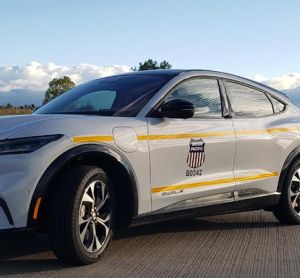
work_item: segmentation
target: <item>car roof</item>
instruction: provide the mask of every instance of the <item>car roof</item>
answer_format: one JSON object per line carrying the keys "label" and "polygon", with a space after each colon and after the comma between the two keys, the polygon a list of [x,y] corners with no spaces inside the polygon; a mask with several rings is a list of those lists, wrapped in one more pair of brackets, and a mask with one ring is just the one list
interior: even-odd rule
{"label": "car roof", "polygon": [[192,73],[197,73],[205,75],[208,74],[212,76],[231,79],[239,81],[243,81],[247,83],[251,83],[252,85],[256,85],[259,87],[264,88],[271,91],[281,95],[289,100],[286,95],[282,92],[275,89],[264,84],[238,75],[226,73],[224,72],[211,70],[201,69],[158,69],[156,70],[152,70],[136,71],[120,74],[119,75],[119,76],[130,75],[163,75],[176,76],[183,73],[194,72]]}
{"label": "car roof", "polygon": [[134,71],[115,75],[106,77],[103,78],[112,78],[118,76],[147,75],[170,76],[171,78],[183,74],[190,74],[188,73],[203,75],[203,76],[207,75],[221,78],[234,80],[239,82],[243,82],[248,84],[268,91],[274,93],[278,95],[286,101],[290,102],[290,100],[284,93],[266,85],[244,77],[238,75],[226,73],[224,72],[211,70],[201,69],[159,69],[155,70],[152,70]]}

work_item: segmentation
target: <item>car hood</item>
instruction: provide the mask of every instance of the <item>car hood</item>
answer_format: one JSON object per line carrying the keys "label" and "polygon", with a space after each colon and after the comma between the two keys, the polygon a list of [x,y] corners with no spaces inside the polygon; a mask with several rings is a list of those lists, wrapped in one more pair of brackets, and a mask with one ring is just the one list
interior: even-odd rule
{"label": "car hood", "polygon": [[113,128],[120,126],[132,126],[133,124],[136,126],[144,125],[146,123],[135,118],[117,117],[92,116],[82,115],[38,114],[30,114],[32,115],[12,116],[6,116],[0,117],[0,140],[15,138],[27,137],[54,134],[62,134],[70,138],[75,136],[92,135],[112,135]]}
{"label": "car hood", "polygon": [[29,115],[7,116],[1,116],[0,119],[0,138],[1,140],[5,139],[9,137],[15,133],[27,128],[33,125],[38,122],[59,117],[56,115],[45,115],[31,114]]}

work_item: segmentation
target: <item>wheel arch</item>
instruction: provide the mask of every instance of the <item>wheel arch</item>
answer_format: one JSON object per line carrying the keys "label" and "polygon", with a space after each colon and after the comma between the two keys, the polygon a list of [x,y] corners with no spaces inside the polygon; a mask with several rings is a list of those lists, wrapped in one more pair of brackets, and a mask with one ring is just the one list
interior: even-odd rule
{"label": "wheel arch", "polygon": [[[125,210],[128,214],[127,217],[121,216],[118,226],[128,225],[133,217],[138,214],[138,190],[135,173],[129,161],[124,155],[114,148],[108,145],[92,144],[85,144],[73,148],[60,155],[60,156],[53,161],[43,174],[36,187],[30,205],[28,216],[27,226],[31,228],[39,228],[39,224],[44,221],[43,217],[47,206],[47,196],[55,187],[55,179],[63,174],[63,170],[76,165],[88,164],[100,167],[110,176],[111,176],[114,184],[116,183],[118,190],[124,190],[119,195],[125,194],[129,199],[129,203],[123,204],[123,206],[128,205],[127,209]],[[42,197],[41,205],[37,219],[33,219],[33,217],[36,202],[39,197]],[[119,175],[113,174],[115,170]]]}
{"label": "wheel arch", "polygon": [[298,146],[290,152],[290,153],[286,159],[281,170],[278,184],[277,188],[277,192],[281,192],[284,185],[284,181],[290,165],[297,159],[300,158],[300,146]]}

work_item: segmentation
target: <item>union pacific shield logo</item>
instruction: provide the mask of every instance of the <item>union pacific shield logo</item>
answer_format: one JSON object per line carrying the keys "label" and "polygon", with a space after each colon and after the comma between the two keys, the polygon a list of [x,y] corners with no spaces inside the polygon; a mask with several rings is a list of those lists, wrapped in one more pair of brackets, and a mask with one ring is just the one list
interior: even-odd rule
{"label": "union pacific shield logo", "polygon": [[205,159],[205,153],[204,149],[205,145],[204,141],[201,139],[192,139],[190,140],[189,149],[189,153],[187,159],[187,163],[190,168],[197,168],[201,166],[204,163]]}

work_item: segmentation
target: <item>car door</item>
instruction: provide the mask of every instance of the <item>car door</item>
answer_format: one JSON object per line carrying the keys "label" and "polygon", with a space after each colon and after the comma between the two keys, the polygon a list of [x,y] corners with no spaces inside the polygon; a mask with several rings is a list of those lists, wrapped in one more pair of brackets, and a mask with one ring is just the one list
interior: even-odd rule
{"label": "car door", "polygon": [[234,172],[236,183],[235,194],[236,200],[268,195],[269,194],[276,194],[279,177],[284,162],[292,148],[294,142],[298,135],[298,131],[292,119],[288,112],[284,103],[267,93],[255,87],[229,80],[225,81],[225,83],[234,115],[233,118],[233,125],[236,133],[237,141],[236,157],[234,167]]}
{"label": "car door", "polygon": [[[220,91],[219,81],[214,78],[195,77],[184,80],[169,92],[162,102],[163,103],[177,99],[188,101],[194,104],[195,112],[193,118],[183,119],[179,118],[151,117],[147,118],[148,124],[151,171],[151,186],[152,210],[164,209],[171,210],[204,205],[208,203],[229,201],[233,201],[234,180],[233,169],[236,141],[231,119],[223,117],[222,112],[223,95]],[[156,111],[160,110],[159,105]]]}

